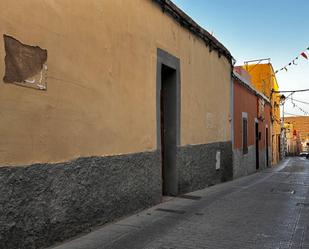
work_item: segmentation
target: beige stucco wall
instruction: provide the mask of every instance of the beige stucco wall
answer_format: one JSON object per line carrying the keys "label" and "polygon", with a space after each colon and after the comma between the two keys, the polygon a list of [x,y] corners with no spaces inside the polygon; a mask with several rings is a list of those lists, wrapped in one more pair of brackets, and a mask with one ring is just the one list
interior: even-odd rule
{"label": "beige stucco wall", "polygon": [[37,45],[48,50],[48,91],[40,91],[9,84],[3,83],[5,50],[2,37],[0,43],[0,165],[20,165],[38,162],[53,162],[69,160],[81,156],[121,154],[152,150],[156,149],[156,53],[158,47],[181,59],[181,144],[200,144],[230,140],[230,125],[229,121],[230,101],[230,65],[225,57],[219,58],[214,50],[211,54],[202,42],[161,11],[159,7],[150,0],[137,0],[133,1],[121,0],[0,0],[0,33],[11,35],[22,42],[31,45]]}

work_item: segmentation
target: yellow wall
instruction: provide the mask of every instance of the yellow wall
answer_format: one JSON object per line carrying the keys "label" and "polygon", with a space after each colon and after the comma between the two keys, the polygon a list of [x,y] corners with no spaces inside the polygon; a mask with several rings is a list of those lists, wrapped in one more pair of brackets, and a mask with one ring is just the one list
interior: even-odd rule
{"label": "yellow wall", "polygon": [[261,64],[255,65],[257,64],[254,64],[250,65],[246,65],[242,67],[250,74],[252,82],[256,89],[265,95],[270,98],[271,92],[271,79],[272,77],[268,64]]}
{"label": "yellow wall", "polygon": [[272,105],[272,113],[273,125],[274,131],[273,129],[274,134],[280,134],[281,125],[280,122],[280,93],[272,93],[272,90],[276,91],[280,90],[274,72],[272,65],[269,63],[266,64],[255,64],[243,66],[250,74],[252,78],[252,82],[256,89],[264,94],[271,99]]}
{"label": "yellow wall", "polygon": [[[31,45],[37,45],[48,50],[48,90],[45,92],[0,82],[0,165],[20,165],[38,162],[54,162],[67,160],[82,156],[123,154],[156,149],[156,59],[157,47],[167,51],[180,59],[181,67],[181,144],[199,144],[230,140],[230,81],[231,67],[226,57],[219,58],[215,51],[210,53],[203,42],[183,28],[151,1],[147,0],[126,1],[122,0],[29,0],[25,1],[11,0],[0,0],[0,33],[11,35],[22,42]],[[2,79],[4,73],[4,58],[3,39],[0,39],[0,74]]]}

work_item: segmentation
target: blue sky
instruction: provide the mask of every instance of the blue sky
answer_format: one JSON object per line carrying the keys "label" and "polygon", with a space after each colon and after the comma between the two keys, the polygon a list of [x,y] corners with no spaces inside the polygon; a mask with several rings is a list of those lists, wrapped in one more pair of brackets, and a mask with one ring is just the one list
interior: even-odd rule
{"label": "blue sky", "polygon": [[[173,0],[173,2],[183,10],[204,28],[210,32],[214,32],[214,36],[228,48],[236,60],[238,64],[242,64],[246,60],[250,60],[264,58],[271,58],[271,62],[275,70],[279,69],[287,64],[309,46],[309,0],[255,0],[251,1],[245,0]],[[288,72],[282,71],[277,74],[278,82],[281,90],[290,90],[305,89],[309,88],[309,60],[306,60],[301,57],[297,62],[298,66],[292,66],[288,68]],[[305,115],[298,107],[294,107],[291,101],[287,101],[285,108],[286,112],[301,115]],[[309,102],[309,92],[304,93],[296,93],[293,99]],[[309,112],[309,104],[294,102],[302,109]]]}

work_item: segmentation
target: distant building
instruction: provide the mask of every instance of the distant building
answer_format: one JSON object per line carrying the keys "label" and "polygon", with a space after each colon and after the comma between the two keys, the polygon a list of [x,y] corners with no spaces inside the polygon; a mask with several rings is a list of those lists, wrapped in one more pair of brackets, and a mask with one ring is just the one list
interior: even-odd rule
{"label": "distant building", "polygon": [[234,178],[247,175],[252,173],[259,169],[265,169],[271,165],[271,145],[270,141],[271,127],[271,107],[270,100],[263,94],[256,90],[256,88],[252,85],[250,76],[247,71],[240,67],[235,67],[233,75],[233,96],[234,102],[233,117],[233,172]]}
{"label": "distant building", "polygon": [[274,91],[279,91],[279,86],[271,63],[261,64],[263,63],[256,63],[252,64],[247,64],[242,67],[251,75],[252,83],[257,90],[265,95],[270,100],[271,104],[271,135],[272,157],[272,164],[276,164],[280,161],[284,154],[284,149],[283,145],[284,145],[282,137],[281,129],[280,108],[280,94]]}
{"label": "distant building", "polygon": [[285,117],[285,123],[291,125],[297,132],[297,133],[299,136],[301,144],[301,151],[309,151],[309,117],[307,116],[297,116],[293,117]]}
{"label": "distant building", "polygon": [[286,137],[286,155],[289,156],[296,156],[303,150],[299,132],[295,129],[294,124],[290,122],[285,122],[284,125]]}

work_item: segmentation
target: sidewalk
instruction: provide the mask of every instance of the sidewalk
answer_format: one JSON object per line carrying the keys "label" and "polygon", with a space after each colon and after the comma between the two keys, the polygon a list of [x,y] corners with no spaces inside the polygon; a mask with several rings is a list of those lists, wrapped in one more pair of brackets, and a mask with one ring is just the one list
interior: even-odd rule
{"label": "sidewalk", "polygon": [[253,248],[259,249],[264,248],[274,249],[279,248],[309,248],[309,238],[307,234],[307,228],[309,224],[308,194],[309,182],[309,160],[295,158],[286,160],[276,168],[263,171],[234,181],[221,184],[188,194],[182,197],[172,198],[171,200],[119,221],[102,227],[88,234],[53,248],[58,249],[99,249],[106,248],[121,249],[146,248],[150,249],[167,248],[209,248],[213,249],[220,248],[232,249]]}

